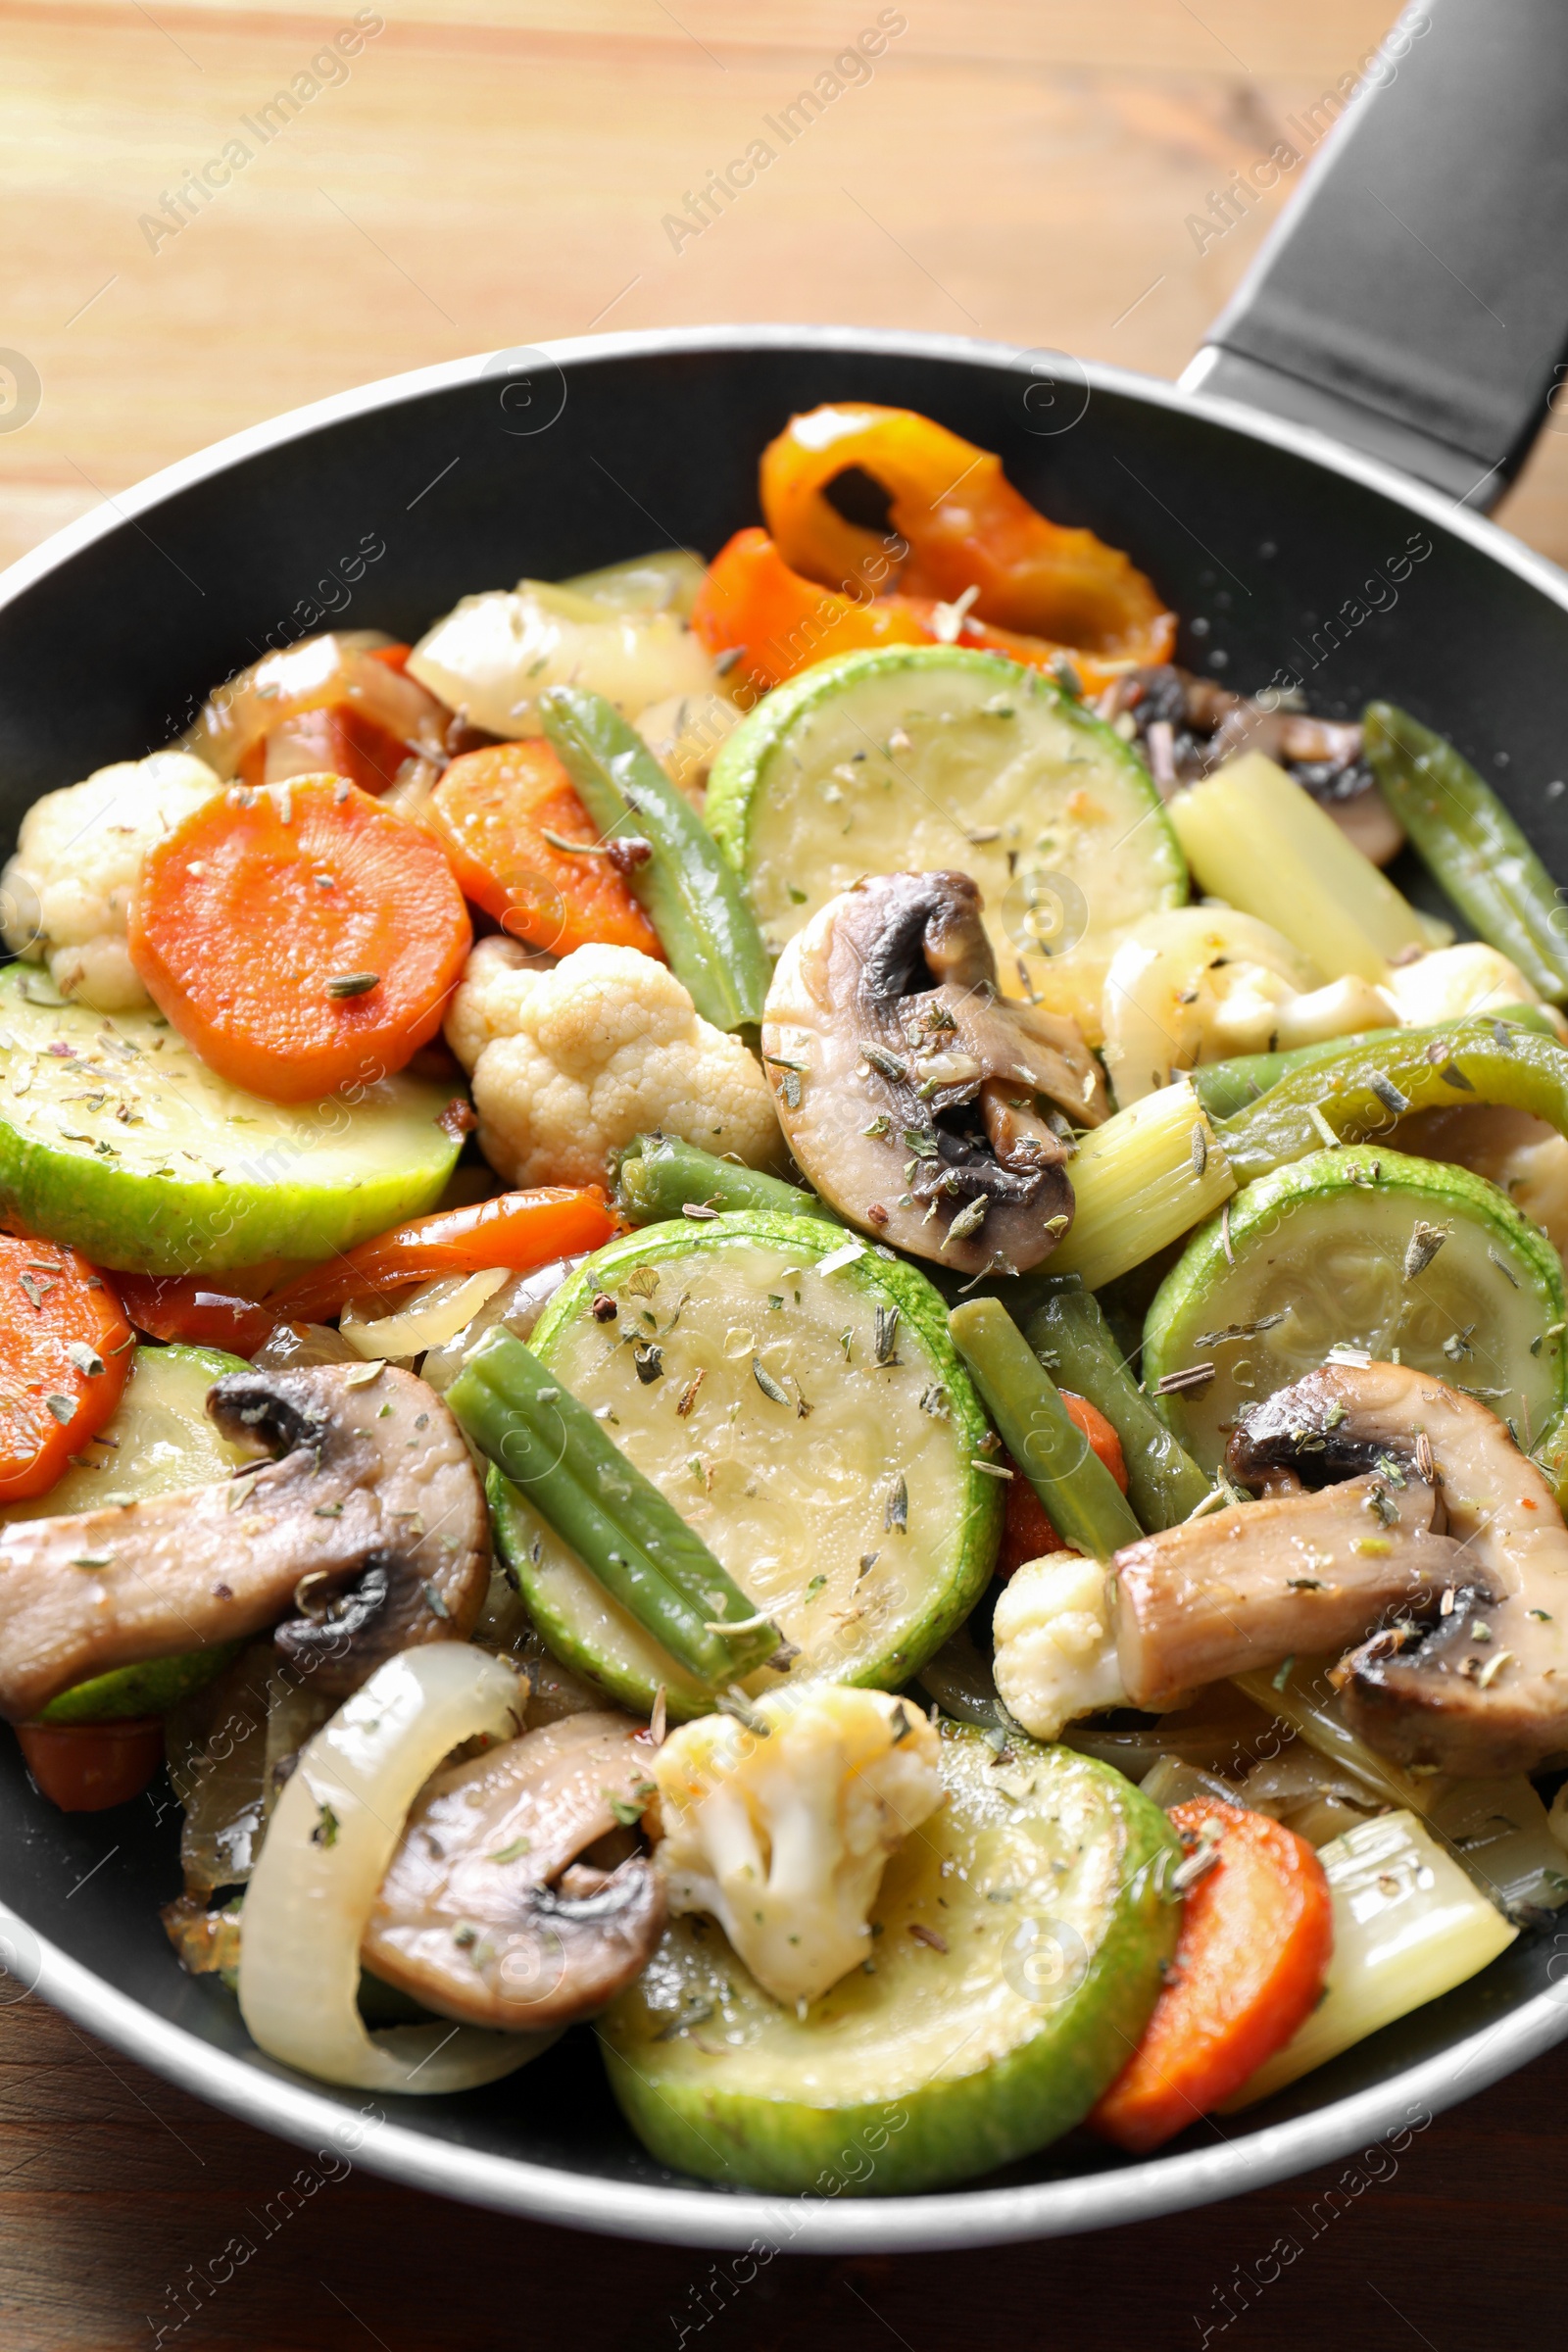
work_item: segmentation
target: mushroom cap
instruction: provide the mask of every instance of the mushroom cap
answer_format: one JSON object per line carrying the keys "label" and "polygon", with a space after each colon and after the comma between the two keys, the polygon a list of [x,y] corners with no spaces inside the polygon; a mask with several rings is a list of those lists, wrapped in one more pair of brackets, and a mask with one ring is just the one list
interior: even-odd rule
{"label": "mushroom cap", "polygon": [[1096,1124],[1107,1114],[1102,1078],[1073,1022],[1001,998],[978,888],[964,873],[939,871],[869,877],[828,903],[784,951],[769,991],[761,1039],[781,1124],[800,1166],[833,1207],[878,1238],[965,1273],[1038,1265],[1066,1231],[1074,1204],[1065,1167],[1071,1142],[1037,1111],[1038,1098],[1061,1106],[1078,1125]]}
{"label": "mushroom cap", "polygon": [[652,1744],[644,1728],[619,1713],[600,1712],[564,1718],[435,1774],[418,1796],[380,1887],[361,1951],[366,1965],[444,2016],[513,2032],[560,2027],[597,2011],[644,1968],[663,1929],[664,1887],[645,1854],[634,1853],[610,1872],[579,1866],[559,1884],[583,1849],[610,1834],[652,1793]]}

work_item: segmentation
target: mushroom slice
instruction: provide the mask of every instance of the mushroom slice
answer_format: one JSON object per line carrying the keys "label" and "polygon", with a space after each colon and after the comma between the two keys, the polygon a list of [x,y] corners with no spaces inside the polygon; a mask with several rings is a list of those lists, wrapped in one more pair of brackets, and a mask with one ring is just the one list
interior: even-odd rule
{"label": "mushroom slice", "polygon": [[[1473,1777],[1529,1771],[1568,1742],[1568,1532],[1548,1482],[1483,1403],[1404,1365],[1327,1365],[1268,1398],[1234,1434],[1228,1460],[1243,1484],[1297,1482],[1300,1491],[1183,1526],[1118,1554],[1118,1652],[1130,1695],[1192,1673],[1191,1650],[1205,1616],[1214,1631],[1205,1671],[1217,1675],[1359,1642],[1334,1672],[1348,1723],[1390,1760]],[[1281,1563],[1309,1543],[1327,1564],[1305,1572]],[[1272,1556],[1275,1592],[1267,1613],[1258,1608]],[[1182,1592],[1190,1593],[1193,1623],[1182,1626]],[[1252,1581],[1234,1575],[1236,1561],[1252,1564]]]}
{"label": "mushroom slice", "polygon": [[1401,1488],[1378,1473],[1317,1492],[1289,1493],[1189,1521],[1124,1548],[1115,1559],[1117,1652],[1123,1688],[1135,1707],[1166,1707],[1181,1691],[1299,1654],[1332,1654],[1360,1640],[1388,1609],[1430,1611],[1465,1571],[1457,1544],[1432,1525],[1440,1507],[1435,1492],[1408,1478]]}
{"label": "mushroom slice", "polygon": [[597,2011],[644,1968],[664,1927],[664,1884],[639,1851],[607,1873],[575,1859],[637,1812],[652,1791],[650,1736],[628,1716],[599,1711],[559,1720],[432,1776],[408,1818],[402,1840],[382,1883],[361,1951],[367,1966],[443,2016],[512,2032],[558,2028]]}
{"label": "mushroom slice", "polygon": [[1065,1169],[1073,1123],[1095,1126],[1108,1114],[1102,1078],[1072,1021],[1000,998],[978,887],[963,873],[938,871],[871,877],[831,901],[784,950],[767,1000],[761,1041],[783,1129],[798,1162],[821,1195],[853,1222],[903,1249],[963,1272],[1022,1270],[1044,1260],[1070,1224],[1074,1200]]}
{"label": "mushroom slice", "polygon": [[206,1408],[231,1442],[255,1444],[262,1466],[221,1483],[76,1515],[17,1522],[0,1531],[0,1715],[26,1720],[62,1690],[113,1668],[228,1641],[276,1624],[276,1644],[323,1694],[353,1691],[386,1655],[420,1642],[467,1639],[488,1589],[489,1537],[482,1486],[458,1426],[438,1396],[412,1375],[385,1367],[324,1365],[295,1372],[236,1372],[214,1384]]}

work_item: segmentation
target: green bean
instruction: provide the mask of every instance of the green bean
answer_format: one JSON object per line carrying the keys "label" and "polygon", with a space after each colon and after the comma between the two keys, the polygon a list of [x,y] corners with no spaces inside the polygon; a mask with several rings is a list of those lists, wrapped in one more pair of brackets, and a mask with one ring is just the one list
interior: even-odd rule
{"label": "green bean", "polygon": [[1025,1326],[1026,1341],[1061,1387],[1083,1396],[1102,1413],[1121,1441],[1128,1476],[1129,1499],[1145,1529],[1153,1532],[1184,1521],[1210,1492],[1210,1483],[1139,1390],[1095,1298],[1071,1277],[1067,1278]]}
{"label": "green bean", "polygon": [[1334,1143],[1356,1143],[1388,1136],[1399,1116],[1426,1108],[1489,1104],[1527,1110],[1568,1136],[1568,1052],[1554,1039],[1476,1015],[1438,1029],[1378,1032],[1338,1056],[1284,1078],[1249,1108],[1215,1124],[1237,1179],[1243,1184]]}
{"label": "green bean", "polygon": [[[1358,1032],[1298,1048],[1245,1055],[1196,1067],[1188,1074],[1205,1111],[1213,1122],[1225,1119],[1250,1106],[1284,1077],[1332,1062],[1351,1050],[1387,1038],[1388,1029]],[[1558,1033],[1544,1005],[1506,1005],[1486,1017],[1553,1037]],[[1422,1032],[1428,1039],[1440,1034],[1436,1027]]]}
{"label": "green bean", "polygon": [[1395,706],[1375,701],[1364,712],[1364,755],[1387,803],[1438,881],[1481,937],[1512,960],[1544,997],[1558,1003],[1568,996],[1568,940],[1557,895],[1545,866],[1498,797],[1451,745]]}
{"label": "green bean", "polygon": [[702,821],[637,733],[601,695],[560,686],[540,699],[545,729],[591,816],[605,836],[645,839],[652,855],[630,870],[629,884],[644,906],[676,975],[691,995],[699,1014],[726,1032],[760,1022],[770,976],[769,958],[739,880]]}
{"label": "green bean", "polygon": [[1004,1308],[997,1300],[966,1300],[949,1315],[949,1330],[1018,1470],[1028,1479],[1062,1543],[1092,1557],[1107,1560],[1119,1547],[1139,1540],[1144,1532],[1113,1477],[1094,1452],[1087,1438],[1069,1418],[1054,1384]]}
{"label": "green bean", "polygon": [[620,1159],[615,1192],[616,1204],[631,1223],[639,1226],[677,1219],[687,1211],[762,1210],[818,1217],[836,1224],[842,1223],[818,1197],[797,1186],[716,1156],[678,1139],[656,1134],[635,1136]]}
{"label": "green bean", "polygon": [[[685,1669],[715,1690],[750,1673],[782,1645],[782,1635],[757,1609],[665,1497],[615,1446],[591,1414],[520,1341],[499,1328],[492,1332],[446,1393],[446,1401],[471,1439],[621,1606]],[[727,1620],[738,1629],[728,1634],[714,1629]]]}

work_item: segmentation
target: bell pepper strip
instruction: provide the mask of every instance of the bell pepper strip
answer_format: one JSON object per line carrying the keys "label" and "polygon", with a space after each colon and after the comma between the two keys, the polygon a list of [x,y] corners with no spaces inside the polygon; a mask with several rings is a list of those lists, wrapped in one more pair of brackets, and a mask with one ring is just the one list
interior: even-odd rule
{"label": "bell pepper strip", "polygon": [[85,1725],[23,1724],[15,1727],[25,1764],[40,1793],[65,1812],[98,1812],[131,1801],[146,1788],[165,1760],[165,1733],[162,1718],[152,1717]]}
{"label": "bell pepper strip", "polygon": [[554,1259],[598,1250],[616,1232],[617,1222],[598,1190],[541,1189],[509,1192],[467,1206],[437,1212],[392,1229],[294,1278],[264,1300],[271,1321],[322,1322],[337,1314],[352,1298],[382,1298],[445,1274],[476,1272],[500,1266],[520,1273]]}
{"label": "bell pepper strip", "polygon": [[1437,1107],[1491,1104],[1529,1111],[1568,1137],[1568,1051],[1555,1039],[1491,1016],[1470,1016],[1450,1024],[1375,1032],[1347,1050],[1298,1068],[1268,1089],[1254,1104],[1213,1124],[1239,1185],[1335,1143],[1354,1144],[1386,1136],[1405,1113]]}
{"label": "bell pepper strip", "polygon": [[[1386,1028],[1348,1035],[1301,1047],[1239,1056],[1195,1067],[1186,1074],[1211,1121],[1227,1119],[1257,1102],[1271,1088],[1299,1071],[1327,1066],[1356,1048],[1386,1044],[1390,1031]],[[1489,1024],[1498,1022],[1558,1039],[1557,1018],[1543,1005],[1504,1005],[1483,1016]]]}
{"label": "bell pepper strip", "polygon": [[757,696],[829,656],[872,647],[931,642],[933,633],[923,620],[895,600],[839,594],[791,569],[766,532],[753,526],[737,533],[716,556],[699,591],[692,615],[692,628],[715,659],[729,654]]}
{"label": "bell pepper strip", "polygon": [[659,938],[623,876],[624,844],[603,842],[554,747],[537,738],[468,752],[449,764],[424,810],[424,820],[441,840],[464,894],[519,942],[563,956],[590,942],[624,946],[662,959]]}
{"label": "bell pepper strip", "polygon": [[[1087,530],[1053,524],[1006,481],[1000,459],[914,412],[866,404],[827,405],[794,418],[763,453],[759,477],[764,518],[786,565],[847,591],[861,584],[880,594],[900,540],[907,553],[897,586],[907,596],[931,596],[953,605],[969,590],[983,621],[1127,664],[1167,661],[1175,624],[1157,591],[1128,559]],[[876,532],[845,519],[825,495],[834,478],[851,469],[868,476],[889,494],[891,531]]]}
{"label": "bell pepper strip", "polygon": [[1295,2034],[1320,1996],[1333,1947],[1333,1904],[1323,1867],[1307,1842],[1274,1820],[1216,1798],[1199,1797],[1170,1807],[1169,1818],[1190,1851],[1174,1876],[1190,1873],[1174,1964],[1129,2063],[1087,2117],[1088,2128],[1131,2154],[1146,2154],[1221,2104]]}
{"label": "bell pepper strip", "polygon": [[[1003,1464],[1014,1472],[1004,1492],[1005,1504],[1003,1539],[995,1574],[1004,1582],[1027,1561],[1068,1548],[1052,1523],[1032,1485],[1014,1464]],[[1128,1490],[1128,1474],[1119,1439],[1107,1419],[1086,1398],[1067,1390],[1060,1390],[1060,1401],[1070,1422],[1086,1437],[1095,1455],[1111,1474],[1124,1495]]]}
{"label": "bell pepper strip", "polygon": [[1568,948],[1559,897],[1546,867],[1499,798],[1452,746],[1395,705],[1375,701],[1363,717],[1363,753],[1386,802],[1430,870],[1481,938],[1510,959],[1544,998],[1559,1004],[1568,999]]}
{"label": "bell pepper strip", "polygon": [[[621,1154],[616,1173],[615,1204],[630,1224],[637,1226],[664,1222],[688,1215],[696,1221],[727,1211],[765,1211],[813,1217],[832,1227],[842,1227],[842,1221],[816,1195],[800,1186],[721,1158],[679,1139],[659,1134],[636,1136]],[[818,1245],[824,1252],[834,1245],[831,1232]]]}
{"label": "bell pepper strip", "polygon": [[[248,760],[279,727],[311,712],[351,712],[388,742],[402,746],[399,757],[417,756],[445,762],[452,712],[403,670],[409,649],[400,645],[367,642],[370,632],[342,632],[315,636],[264,659],[216,690],[176,747],[199,756],[225,781],[241,774]],[[262,781],[260,776],[246,773],[245,781]]]}
{"label": "bell pepper strip", "polygon": [[602,695],[559,686],[540,699],[544,728],[602,839],[625,846],[630,885],[651,920],[672,970],[688,991],[699,1015],[726,1033],[760,1022],[772,966],[739,878],[691,806],[636,731]]}
{"label": "bell pepper strip", "polygon": [[[1075,1276],[1054,1279],[1045,1302],[1022,1324],[1028,1343],[1054,1380],[1071,1384],[1098,1407],[1118,1436],[1126,1471],[1124,1488],[1143,1526],[1153,1533],[1185,1520],[1209,1494],[1211,1483],[1161,1420],[1135,1380],[1095,1296]],[[1069,1403],[1069,1389],[1062,1387],[1063,1401]]]}
{"label": "bell pepper strip", "polygon": [[342,776],[374,797],[383,793],[395,782],[404,763],[416,755],[406,741],[367,713],[346,703],[304,711],[284,719],[246,751],[237,768],[238,781],[254,786],[283,782],[297,775],[329,772]]}
{"label": "bell pepper strip", "polygon": [[160,1342],[220,1348],[247,1358],[254,1354],[275,1326],[276,1314],[246,1292],[235,1288],[236,1279],[248,1279],[260,1289],[278,1268],[251,1269],[247,1278],[199,1276],[159,1277],[130,1273],[118,1274],[116,1280],[126,1314],[137,1330]]}
{"label": "bell pepper strip", "polygon": [[430,832],[385,808],[342,778],[317,775],[261,792],[235,785],[201,806],[148,853],[129,918],[130,958],[154,1002],[209,1066],[237,1087],[280,1102],[320,1098],[349,1082],[370,1083],[399,1070],[438,1028],[472,943],[467,910],[443,850]]}
{"label": "bell pepper strip", "polygon": [[1122,1546],[1140,1540],[1143,1531],[1116,1481],[1004,1306],[996,1299],[969,1299],[951,1311],[948,1328],[1011,1459],[1033,1490],[1064,1547],[1106,1561]]}
{"label": "bell pepper strip", "polygon": [[446,1402],[474,1443],[566,1543],[591,1574],[681,1666],[716,1691],[750,1674],[782,1646],[783,1636],[759,1610],[668,1500],[615,1446],[593,1415],[522,1343],[499,1327],[482,1343],[446,1393]]}
{"label": "bell pepper strip", "polygon": [[64,1473],[70,1459],[109,1421],[118,1406],[132,1360],[134,1341],[116,1287],[74,1249],[0,1232],[0,1504],[45,1494]]}

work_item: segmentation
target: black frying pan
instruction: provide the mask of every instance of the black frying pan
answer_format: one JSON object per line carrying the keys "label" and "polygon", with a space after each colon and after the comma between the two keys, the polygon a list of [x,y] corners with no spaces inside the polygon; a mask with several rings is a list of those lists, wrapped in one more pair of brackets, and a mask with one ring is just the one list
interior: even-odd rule
{"label": "black frying pan", "polygon": [[[1244,689],[1294,679],[1321,712],[1350,715],[1373,694],[1399,702],[1454,739],[1509,803],[1549,862],[1568,871],[1568,580],[1481,519],[1543,426],[1568,338],[1567,11],[1560,0],[1435,0],[1406,19],[1316,163],[1311,181],[1179,390],[1062,359],[948,339],[764,327],[613,337],[438,368],[320,404],[192,459],[49,542],[0,581],[0,765],[7,835],[37,794],[169,741],[217,678],[333,620],[415,635],[463,593],[531,575],[560,576],[667,541],[710,552],[756,514],[757,456],[791,412],[842,397],[913,406],[1002,456],[1012,479],[1051,514],[1127,548],[1185,616],[1181,660]],[[455,2100],[365,2102],[290,2077],[252,2050],[226,1994],[178,1972],[156,1916],[178,1886],[176,1822],[167,1794],[109,1815],[63,1817],[35,1795],[11,1742],[0,1743],[0,1936],[14,1994],[34,1987],[143,2062],[256,2123],[428,2188],[596,2230],[723,2244],[845,2250],[984,2242],[1116,2223],[1258,2185],[1426,2119],[1568,2034],[1568,1932],[1523,1938],[1483,1976],[1220,2132],[1205,2125],[1145,2164],[1070,2139],[1002,2177],[952,2193],[878,2203],[729,2195],[671,2180],[642,2154],[615,2115],[585,2029],[508,2083]]]}

